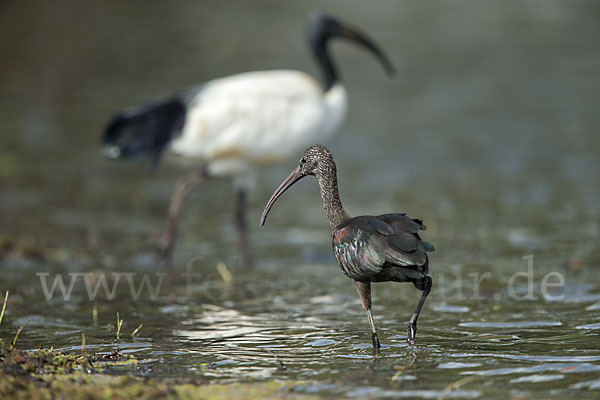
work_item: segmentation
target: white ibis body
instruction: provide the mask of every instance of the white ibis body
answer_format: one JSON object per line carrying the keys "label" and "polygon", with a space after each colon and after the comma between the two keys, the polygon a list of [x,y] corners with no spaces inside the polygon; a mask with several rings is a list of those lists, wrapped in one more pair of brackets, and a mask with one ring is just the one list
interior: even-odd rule
{"label": "white ibis body", "polygon": [[332,245],[334,254],[343,273],[354,280],[362,305],[366,312],[371,329],[373,345],[376,350],[380,347],[371,311],[371,282],[381,282],[388,281],[413,283],[416,288],[423,292],[409,323],[407,339],[410,346],[414,345],[417,326],[417,320],[423,305],[431,289],[432,279],[428,275],[428,251],[434,251],[433,245],[421,240],[418,231],[426,229],[422,222],[399,213],[374,216],[362,216],[351,218],[344,209],[339,197],[335,163],[331,154],[325,146],[315,145],[305,150],[298,166],[276,190],[268,202],[260,220],[260,227],[264,226],[268,213],[275,202],[290,186],[307,175],[315,176],[319,184],[323,205],[332,229]]}
{"label": "white ibis body", "polygon": [[173,247],[177,220],[183,199],[192,188],[206,178],[225,177],[234,179],[237,195],[236,220],[246,264],[251,264],[252,260],[245,218],[246,191],[251,187],[259,168],[281,161],[305,147],[316,139],[327,140],[339,129],[346,115],[347,95],[328,50],[328,44],[331,38],[344,38],[365,47],[381,62],[387,72],[393,73],[393,68],[387,57],[366,34],[327,15],[317,14],[310,19],[308,30],[309,44],[324,76],[321,82],[300,71],[284,70],[249,72],[213,80],[197,87],[160,101],[127,108],[113,117],[103,137],[104,154],[112,158],[125,158],[142,154],[149,155],[156,162],[165,150],[195,166],[195,171],[178,180],[171,201],[166,230],[159,243],[164,256],[170,255]]}

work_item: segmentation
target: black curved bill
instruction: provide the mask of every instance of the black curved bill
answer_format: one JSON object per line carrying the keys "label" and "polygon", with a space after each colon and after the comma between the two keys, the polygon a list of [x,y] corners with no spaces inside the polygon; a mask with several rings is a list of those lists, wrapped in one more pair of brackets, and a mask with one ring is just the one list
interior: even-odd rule
{"label": "black curved bill", "polygon": [[298,166],[280,185],[274,192],[267,204],[263,212],[261,217],[259,226],[262,228],[266,221],[267,216],[270,210],[278,198],[290,187],[296,182],[306,176],[301,173],[300,166]]}
{"label": "black curved bill", "polygon": [[375,42],[364,33],[357,29],[343,25],[339,33],[338,33],[340,37],[350,40],[362,46],[371,52],[378,60],[382,65],[384,69],[389,76],[394,76],[396,72],[395,68],[388,57]]}

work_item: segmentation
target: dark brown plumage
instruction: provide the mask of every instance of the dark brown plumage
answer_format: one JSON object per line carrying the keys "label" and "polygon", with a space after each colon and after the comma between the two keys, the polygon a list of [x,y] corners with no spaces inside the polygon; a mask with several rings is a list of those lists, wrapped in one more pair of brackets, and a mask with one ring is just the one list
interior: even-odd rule
{"label": "dark brown plumage", "polygon": [[326,215],[332,228],[332,245],[334,254],[343,273],[354,281],[370,324],[374,349],[380,347],[371,311],[371,282],[381,282],[388,281],[413,283],[415,287],[423,292],[416,309],[410,320],[408,328],[408,343],[414,346],[418,315],[431,289],[432,279],[428,275],[428,253],[434,250],[432,245],[421,240],[418,232],[426,228],[421,220],[411,218],[399,213],[374,216],[362,216],[351,218],[345,211],[339,198],[336,166],[332,155],[326,147],[314,144],[305,151],[298,166],[276,190],[268,202],[261,218],[260,225],[264,225],[268,213],[275,202],[296,181],[311,174],[317,178]]}

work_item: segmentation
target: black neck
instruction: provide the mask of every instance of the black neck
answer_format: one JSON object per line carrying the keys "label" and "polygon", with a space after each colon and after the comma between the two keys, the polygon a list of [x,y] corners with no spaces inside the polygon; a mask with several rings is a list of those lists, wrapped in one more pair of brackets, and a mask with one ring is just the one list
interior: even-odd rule
{"label": "black neck", "polygon": [[332,229],[345,222],[350,219],[350,217],[343,207],[339,196],[335,165],[333,167],[333,171],[329,170],[328,173],[322,174],[318,174],[316,177],[319,183],[322,201],[325,212]]}
{"label": "black neck", "polygon": [[311,42],[311,47],[313,54],[323,73],[323,82],[324,90],[327,91],[339,80],[337,69],[331,58],[328,47],[329,37],[320,37],[320,38]]}

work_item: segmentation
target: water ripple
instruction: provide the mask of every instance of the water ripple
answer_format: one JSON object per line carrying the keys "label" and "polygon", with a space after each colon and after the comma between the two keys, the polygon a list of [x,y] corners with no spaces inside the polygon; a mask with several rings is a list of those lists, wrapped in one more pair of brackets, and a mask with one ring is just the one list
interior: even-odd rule
{"label": "water ripple", "polygon": [[458,325],[464,327],[481,328],[528,328],[545,327],[549,327],[562,326],[562,323],[559,321],[517,321],[513,322],[467,322],[461,323]]}

